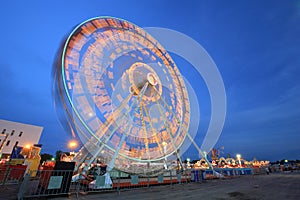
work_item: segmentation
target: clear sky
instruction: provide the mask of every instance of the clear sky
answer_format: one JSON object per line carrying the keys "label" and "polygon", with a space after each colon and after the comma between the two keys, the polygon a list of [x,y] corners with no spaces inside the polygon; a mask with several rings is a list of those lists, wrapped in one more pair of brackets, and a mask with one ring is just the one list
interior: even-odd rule
{"label": "clear sky", "polygon": [[[56,116],[51,93],[51,73],[55,55],[63,39],[72,29],[76,25],[90,18],[100,16],[112,16],[122,18],[134,23],[141,27],[162,27],[172,29],[183,33],[194,39],[205,48],[216,64],[222,76],[226,90],[227,98],[227,114],[224,129],[216,147],[224,146],[224,153],[239,153],[247,159],[257,158],[274,160],[283,159],[300,159],[300,52],[300,0],[282,1],[249,1],[161,1],[157,0],[147,1],[99,1],[53,0],[29,1],[2,1],[0,8],[1,27],[0,38],[1,95],[0,102],[0,119],[32,124],[45,127],[40,141],[43,145],[43,152],[52,153],[59,149],[66,150],[67,143],[70,138],[70,134],[65,133]],[[200,134],[206,131],[209,117],[209,102],[201,106]],[[196,88],[202,84],[196,80],[201,78],[187,75]],[[196,156],[195,152],[191,150],[187,156]],[[185,62],[177,58],[179,64]]]}

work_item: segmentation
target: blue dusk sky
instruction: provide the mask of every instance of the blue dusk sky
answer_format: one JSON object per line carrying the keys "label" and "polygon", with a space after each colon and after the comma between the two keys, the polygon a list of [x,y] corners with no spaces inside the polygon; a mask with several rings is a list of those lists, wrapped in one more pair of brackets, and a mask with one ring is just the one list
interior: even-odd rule
{"label": "blue dusk sky", "polygon": [[[211,1],[163,1],[159,0],[145,1],[115,1],[87,0],[83,1],[69,0],[53,0],[29,1],[2,1],[0,8],[1,27],[0,38],[0,65],[1,69],[0,78],[1,82],[0,87],[1,94],[0,103],[0,119],[36,125],[44,127],[40,141],[43,146],[42,152],[54,154],[57,149],[67,150],[67,143],[71,138],[71,134],[65,132],[58,119],[54,106],[51,88],[52,80],[51,73],[55,55],[59,48],[64,37],[78,24],[90,18],[101,16],[111,16],[125,19],[141,27],[162,27],[178,31],[187,35],[195,40],[205,48],[216,64],[223,79],[227,97],[227,113],[224,127],[221,135],[215,147],[225,147],[222,151],[225,156],[228,152],[232,155],[239,153],[249,161],[254,158],[274,160],[285,159],[300,159],[300,29],[300,0],[285,1],[281,0]],[[174,60],[182,72],[190,81],[195,91],[203,95],[198,96],[201,109],[201,119],[198,131],[200,136],[196,139],[201,147],[201,134],[207,130],[210,117],[210,107],[208,94],[201,78],[186,70],[182,65],[188,65],[186,61],[175,56]],[[191,148],[184,156],[197,159],[196,151]]]}

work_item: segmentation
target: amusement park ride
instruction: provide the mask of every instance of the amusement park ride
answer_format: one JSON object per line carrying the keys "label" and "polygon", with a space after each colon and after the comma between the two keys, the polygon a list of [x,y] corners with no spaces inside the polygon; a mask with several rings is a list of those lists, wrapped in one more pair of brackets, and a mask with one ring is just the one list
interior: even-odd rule
{"label": "amusement park ride", "polygon": [[[108,17],[98,17],[86,21],[78,25],[65,40],[59,52],[55,67],[54,79],[55,83],[55,102],[63,112],[61,119],[64,125],[67,124],[72,135],[81,141],[83,145],[79,152],[73,159],[76,163],[76,170],[84,163],[89,166],[98,159],[107,164],[107,170],[117,169],[129,173],[154,175],[170,166],[169,160],[178,160],[183,168],[180,154],[185,153],[179,151],[185,141],[195,146],[200,156],[207,159],[194,139],[195,135],[189,132],[191,114],[189,96],[184,80],[179,70],[169,54],[152,36],[139,27],[125,20]],[[210,168],[214,167],[208,164]]]}

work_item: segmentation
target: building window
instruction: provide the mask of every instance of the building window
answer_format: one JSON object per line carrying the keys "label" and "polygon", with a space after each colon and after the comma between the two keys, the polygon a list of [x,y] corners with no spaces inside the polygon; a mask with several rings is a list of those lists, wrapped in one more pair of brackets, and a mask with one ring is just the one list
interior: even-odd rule
{"label": "building window", "polygon": [[6,144],[7,147],[10,143],[10,140],[8,140]]}
{"label": "building window", "polygon": [[7,129],[3,129],[2,132],[2,134],[5,134],[6,130]]}
{"label": "building window", "polygon": [[11,135],[12,137],[13,135],[15,131],[16,130],[12,130]]}
{"label": "building window", "polygon": [[22,130],[19,135],[19,137],[21,137],[23,133]]}
{"label": "building window", "polygon": [[19,142],[20,141],[16,141],[15,146],[17,146]]}

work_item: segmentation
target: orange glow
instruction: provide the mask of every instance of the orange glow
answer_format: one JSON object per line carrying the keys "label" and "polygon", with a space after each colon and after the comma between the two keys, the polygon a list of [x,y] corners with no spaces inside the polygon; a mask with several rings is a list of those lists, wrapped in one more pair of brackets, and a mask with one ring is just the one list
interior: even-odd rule
{"label": "orange glow", "polygon": [[71,148],[72,149],[77,147],[77,141],[70,141],[68,145],[70,149]]}
{"label": "orange glow", "polygon": [[27,149],[30,149],[31,145],[29,144],[25,145],[26,150]]}

